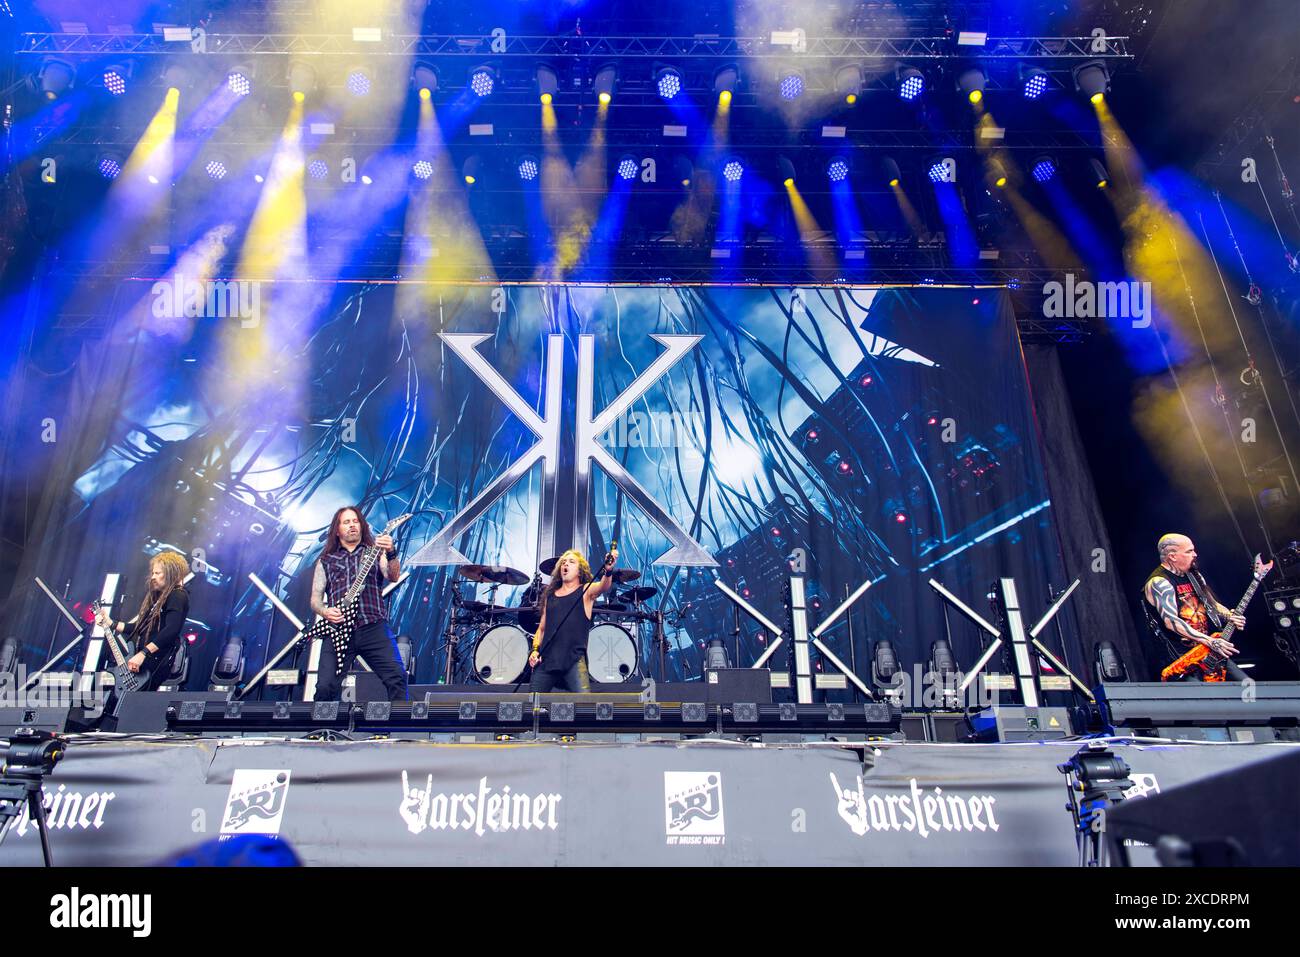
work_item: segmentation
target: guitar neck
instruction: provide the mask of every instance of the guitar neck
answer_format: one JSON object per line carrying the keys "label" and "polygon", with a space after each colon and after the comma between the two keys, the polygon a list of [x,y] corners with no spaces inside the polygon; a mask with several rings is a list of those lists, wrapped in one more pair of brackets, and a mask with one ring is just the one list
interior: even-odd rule
{"label": "guitar neck", "polygon": [[[1241,616],[1248,605],[1260,584],[1263,579],[1254,579],[1249,586],[1241,599],[1232,611],[1232,615],[1237,616]],[[1230,621],[1220,633],[1220,638],[1229,639],[1236,629],[1235,624]]]}
{"label": "guitar neck", "polygon": [[345,594],[342,603],[350,603],[356,600],[364,588],[370,570],[376,562],[379,550],[371,546],[363,558],[354,581]]}
{"label": "guitar neck", "polygon": [[[116,663],[120,667],[126,666],[126,660],[116,641],[116,637],[110,630],[104,629],[104,639]],[[100,610],[100,606],[97,602],[93,608],[96,613]]]}

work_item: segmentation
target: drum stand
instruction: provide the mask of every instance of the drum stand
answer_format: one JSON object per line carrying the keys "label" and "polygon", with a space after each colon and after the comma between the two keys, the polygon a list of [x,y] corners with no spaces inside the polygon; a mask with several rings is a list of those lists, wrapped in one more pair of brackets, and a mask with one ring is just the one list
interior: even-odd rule
{"label": "drum stand", "polygon": [[458,644],[461,636],[458,627],[459,610],[462,603],[459,590],[453,585],[452,600],[452,607],[447,622],[447,627],[444,637],[444,648],[446,652],[446,658],[443,677],[443,683],[447,685],[452,684],[458,657]]}

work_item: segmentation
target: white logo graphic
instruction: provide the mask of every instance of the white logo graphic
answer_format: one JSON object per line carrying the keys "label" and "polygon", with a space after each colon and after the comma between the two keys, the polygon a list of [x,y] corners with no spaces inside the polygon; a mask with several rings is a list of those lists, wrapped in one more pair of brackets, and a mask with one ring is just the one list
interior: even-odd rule
{"label": "white logo graphic", "polygon": [[220,831],[222,835],[237,834],[279,835],[291,776],[291,770],[235,769]]}
{"label": "white logo graphic", "polygon": [[75,885],[68,894],[56,894],[51,899],[50,927],[58,928],[130,928],[134,937],[141,938],[150,936],[152,900],[151,894],[82,894]]}
{"label": "white logo graphic", "polygon": [[402,770],[402,798],[398,810],[409,831],[416,835],[426,830],[470,830],[479,838],[489,831],[498,833],[521,830],[556,830],[558,826],[557,807],[563,796],[556,793],[532,795],[522,792],[513,792],[508,784],[498,791],[489,786],[487,777],[480,778],[476,792],[433,793],[433,774],[427,775],[425,788],[412,787],[407,770]]}
{"label": "white logo graphic", "polygon": [[836,795],[838,813],[856,835],[864,836],[870,831],[917,832],[923,839],[941,831],[996,831],[1000,829],[995,817],[996,798],[988,794],[965,796],[943,792],[943,788],[935,787],[929,793],[919,787],[916,778],[911,778],[909,794],[865,795],[863,777],[859,774],[851,786],[842,787],[833,771],[829,776]]}
{"label": "white logo graphic", "polygon": [[1145,797],[1160,793],[1160,788],[1155,775],[1148,773],[1130,774],[1130,778],[1134,783],[1133,787],[1123,792],[1125,799]]}
{"label": "white logo graphic", "polygon": [[665,771],[664,776],[665,802],[665,825],[668,845],[719,845],[725,843],[725,829],[721,775],[718,771],[694,772],[681,772]]}
{"label": "white logo graphic", "polygon": [[[104,815],[107,806],[116,796],[115,792],[105,791],[70,791],[61,783],[55,790],[43,790],[43,803],[49,830],[98,830],[102,828]],[[16,833],[20,838],[30,830],[34,832],[38,829],[31,823],[29,807],[25,801],[14,825]]]}

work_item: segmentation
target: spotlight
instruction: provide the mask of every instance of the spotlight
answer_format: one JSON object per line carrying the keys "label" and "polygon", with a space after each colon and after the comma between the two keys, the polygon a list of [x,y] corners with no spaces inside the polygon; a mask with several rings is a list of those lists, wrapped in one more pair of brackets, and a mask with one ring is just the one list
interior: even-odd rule
{"label": "spotlight", "polygon": [[1025,71],[1022,75],[1022,90],[1024,98],[1030,100],[1037,100],[1049,88],[1049,77],[1045,71],[1036,68],[1032,68]]}
{"label": "spotlight", "polygon": [[656,85],[658,93],[663,100],[672,101],[681,91],[683,85],[681,73],[676,69],[671,67],[663,67],[656,73]]}
{"label": "spotlight", "polygon": [[928,177],[935,184],[952,181],[951,171],[948,165],[942,159],[938,159],[931,162],[928,168]]}
{"label": "spotlight", "polygon": [[194,75],[191,69],[181,62],[172,62],[165,67],[162,75],[163,85],[169,89],[175,88],[179,92],[188,90],[193,86]]}
{"label": "spotlight", "polygon": [[290,90],[294,93],[296,100],[299,93],[304,98],[316,91],[317,84],[317,75],[315,69],[307,63],[300,61],[296,61],[290,64],[288,77]]}
{"label": "spotlight", "polygon": [[111,64],[104,69],[101,74],[101,82],[109,94],[116,97],[121,96],[125,93],[128,80],[131,74],[131,64]]}
{"label": "spotlight", "polygon": [[679,155],[674,160],[674,171],[682,186],[686,188],[690,187],[694,173],[694,168],[693,164],[689,158],[685,156]]}
{"label": "spotlight", "polygon": [[433,175],[433,165],[429,160],[419,159],[412,166],[412,172],[418,179],[427,180]]}
{"label": "spotlight", "polygon": [[229,170],[227,165],[223,159],[215,157],[206,162],[204,169],[208,177],[214,181],[219,181],[224,179],[228,174]]}
{"label": "spotlight", "polygon": [[883,178],[887,185],[891,187],[898,187],[901,181],[901,172],[897,161],[891,157],[885,157],[882,161]]}
{"label": "spotlight", "polygon": [[37,75],[37,79],[42,93],[46,99],[52,100],[56,99],[72,88],[75,82],[76,72],[75,68],[70,62],[53,58],[46,58],[42,62]]}
{"label": "spotlight", "polygon": [[1100,641],[1095,648],[1095,672],[1099,682],[1128,682],[1128,674],[1125,666],[1114,643],[1109,641]]}
{"label": "spotlight", "polygon": [[894,512],[893,517],[894,522],[899,525],[905,525],[908,521],[908,515],[904,510],[900,509]]}
{"label": "spotlight", "polygon": [[426,61],[417,61],[413,68],[411,81],[414,88],[419,91],[427,90],[431,93],[439,89],[439,73],[436,66]]}
{"label": "spotlight", "polygon": [[636,159],[630,156],[625,156],[621,158],[617,167],[617,174],[622,181],[630,181],[634,179],[639,171],[639,164]]}
{"label": "spotlight", "polygon": [[1096,188],[1103,189],[1107,187],[1109,182],[1107,170],[1101,161],[1095,158],[1090,158],[1089,162],[1093,175]]}
{"label": "spotlight", "polygon": [[100,174],[104,179],[111,180],[115,180],[120,174],[122,170],[122,163],[121,158],[113,154],[105,154],[98,158],[97,167]]}
{"label": "spotlight", "polygon": [[780,93],[783,99],[790,101],[797,99],[803,94],[805,86],[803,74],[798,71],[792,70],[784,73],[781,77],[779,84]]}
{"label": "spotlight", "polygon": [[318,182],[323,181],[329,176],[329,165],[321,156],[315,156],[310,158],[306,165],[307,172],[311,179]]}
{"label": "spotlight", "polygon": [[835,91],[844,97],[846,103],[850,105],[855,104],[861,92],[863,85],[863,72],[857,64],[850,64],[837,69],[835,76]]}
{"label": "spotlight", "polygon": [[994,159],[989,161],[988,166],[988,177],[992,182],[994,186],[1000,189],[1004,188],[1007,184],[1008,178],[1005,168],[999,160]]}
{"label": "spotlight", "polygon": [[592,88],[600,103],[607,104],[611,101],[618,75],[616,66],[611,63],[603,66],[598,69],[593,78]]}
{"label": "spotlight", "polygon": [[847,160],[841,156],[835,156],[829,162],[827,166],[827,177],[831,183],[839,183],[843,182],[847,179],[849,171],[849,165]]}
{"label": "spotlight", "polygon": [[718,69],[714,76],[714,92],[721,97],[725,97],[725,101],[729,102],[738,84],[738,68],[733,64],[728,64]]}
{"label": "spotlight", "polygon": [[738,182],[744,174],[744,165],[737,159],[731,159],[724,164],[723,173],[726,180],[733,183]]}
{"label": "spotlight", "polygon": [[1101,61],[1090,61],[1074,69],[1073,75],[1075,84],[1077,90],[1090,98],[1093,103],[1099,103],[1104,98],[1104,94],[1109,91],[1110,79],[1106,65]]}
{"label": "spotlight", "polygon": [[250,68],[239,66],[230,69],[227,75],[226,83],[228,91],[238,97],[246,97],[251,93],[252,85],[251,78],[253,74]]}
{"label": "spotlight", "polygon": [[356,98],[368,96],[371,90],[372,80],[369,70],[361,65],[350,69],[346,81],[347,90]]}
{"label": "spotlight", "polygon": [[778,165],[782,181],[785,186],[789,187],[795,185],[796,175],[795,168],[791,160],[784,156],[778,157]]}
{"label": "spotlight", "polygon": [[973,66],[964,70],[958,75],[956,83],[957,89],[966,96],[970,104],[979,104],[982,100],[987,77],[983,69],[977,66]]}
{"label": "spotlight", "polygon": [[530,155],[521,157],[518,161],[517,169],[520,180],[527,182],[535,181],[538,177],[540,172],[540,165],[537,159]]}
{"label": "spotlight", "polygon": [[558,91],[558,74],[555,68],[548,64],[542,64],[537,67],[535,75],[540,100],[544,105],[552,102],[554,96]]}
{"label": "spotlight", "polygon": [[897,84],[898,94],[901,99],[908,101],[913,101],[923,93],[925,86],[925,78],[921,71],[913,67],[900,67],[897,72]]}
{"label": "spotlight", "polygon": [[493,93],[497,81],[496,72],[491,66],[485,65],[476,68],[471,72],[468,85],[472,92],[479,98],[485,98]]}
{"label": "spotlight", "polygon": [[477,181],[479,175],[481,164],[481,158],[477,155],[472,155],[466,159],[462,165],[462,174],[464,182],[468,185],[474,185]]}
{"label": "spotlight", "polygon": [[1033,178],[1040,183],[1045,183],[1052,180],[1057,172],[1057,166],[1052,156],[1044,155],[1034,159],[1031,168]]}

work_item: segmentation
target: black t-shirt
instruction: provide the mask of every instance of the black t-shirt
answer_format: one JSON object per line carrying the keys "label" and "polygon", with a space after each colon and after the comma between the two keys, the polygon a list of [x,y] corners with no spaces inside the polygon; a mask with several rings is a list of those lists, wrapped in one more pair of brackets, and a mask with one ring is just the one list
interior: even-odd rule
{"label": "black t-shirt", "polygon": [[543,635],[540,650],[542,670],[555,672],[568,671],[585,653],[592,622],[586,613],[583,603],[584,588],[579,588],[570,594],[563,596],[552,593],[547,593],[545,606],[546,629]]}

